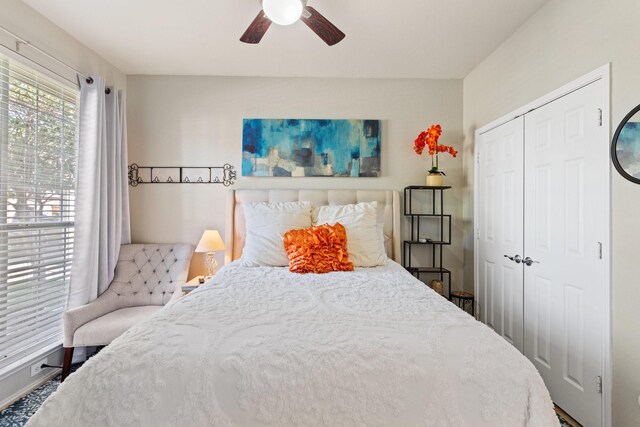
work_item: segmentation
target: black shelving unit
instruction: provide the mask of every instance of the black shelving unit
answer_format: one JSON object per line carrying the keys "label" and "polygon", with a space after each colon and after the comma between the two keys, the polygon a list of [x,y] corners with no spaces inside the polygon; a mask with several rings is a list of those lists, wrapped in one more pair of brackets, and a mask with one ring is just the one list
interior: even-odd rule
{"label": "black shelving unit", "polygon": [[[424,186],[409,186],[404,188],[404,214],[410,221],[410,235],[409,240],[403,240],[403,260],[404,266],[408,271],[419,279],[427,275],[442,281],[447,291],[445,295],[450,300],[451,286],[451,271],[443,267],[443,247],[451,244],[451,214],[444,214],[444,191],[451,188],[450,186],[440,186],[436,187]],[[412,266],[412,247],[417,246],[431,246],[431,252],[426,261],[430,261],[430,265],[422,266]],[[421,236],[420,226],[422,221],[435,221],[438,229],[437,236]],[[414,192],[416,198],[420,198],[424,205],[430,204],[431,209],[427,209],[423,212],[413,212]],[[430,239],[425,241],[420,239]]]}

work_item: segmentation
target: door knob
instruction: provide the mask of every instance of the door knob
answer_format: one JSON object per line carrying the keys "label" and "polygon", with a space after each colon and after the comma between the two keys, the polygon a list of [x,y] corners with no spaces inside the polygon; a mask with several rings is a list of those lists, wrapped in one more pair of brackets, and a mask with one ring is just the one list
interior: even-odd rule
{"label": "door knob", "polygon": [[522,262],[522,258],[517,254],[514,256],[513,257],[505,254],[504,257],[505,257],[519,264],[520,263]]}
{"label": "door knob", "polygon": [[527,257],[523,260],[522,261],[525,265],[530,266],[534,263],[539,263],[539,261],[535,261],[530,258],[531,257]]}

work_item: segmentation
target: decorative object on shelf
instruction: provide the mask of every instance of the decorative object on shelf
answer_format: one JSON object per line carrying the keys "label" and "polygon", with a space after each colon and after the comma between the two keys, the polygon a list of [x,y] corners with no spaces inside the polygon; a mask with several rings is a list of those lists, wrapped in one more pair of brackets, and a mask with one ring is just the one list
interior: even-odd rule
{"label": "decorative object on shelf", "polygon": [[[408,271],[419,279],[424,275],[438,278],[429,282],[432,288],[445,297],[444,289],[446,286],[450,295],[451,285],[451,271],[443,267],[443,246],[451,245],[451,214],[444,214],[444,191],[452,187],[444,186],[437,187],[431,186],[409,186],[404,188],[404,214],[410,221],[410,233],[409,240],[403,240],[403,265]],[[431,252],[421,259],[426,259],[426,266],[414,266],[412,262],[412,252],[414,246],[425,248],[430,248]],[[430,208],[419,212],[413,210],[414,197],[424,204],[431,204]],[[427,230],[432,237],[421,237],[421,225],[422,221],[436,222],[429,224],[424,224],[422,228]],[[434,283],[439,281],[439,286]],[[445,287],[445,275],[447,279]]]}
{"label": "decorative object on shelf", "polygon": [[430,287],[437,293],[441,295],[443,295],[444,289],[444,285],[442,281],[440,280],[432,280],[430,284]]}
{"label": "decorative object on shelf", "polygon": [[439,153],[448,153],[455,157],[456,157],[458,152],[452,146],[440,145],[439,146],[438,141],[442,133],[442,128],[440,124],[431,125],[427,130],[421,132],[415,140],[414,143],[414,151],[420,156],[427,147],[429,156],[431,156],[431,168],[428,173],[426,180],[426,186],[433,187],[440,187],[444,185],[444,179],[445,173],[439,170]]}
{"label": "decorative object on shelf", "polygon": [[444,179],[445,173],[441,171],[437,172],[429,171],[429,172],[426,178],[426,185],[432,187],[444,186]]}
{"label": "decorative object on shelf", "polygon": [[234,185],[236,178],[236,172],[234,166],[227,164],[222,166],[204,167],[162,167],[142,166],[132,163],[128,168],[128,177],[130,186],[135,187],[139,184],[179,184],[183,183],[206,184],[222,184],[226,186]]}
{"label": "decorative object on shelf", "polygon": [[215,259],[215,251],[221,251],[225,249],[225,246],[219,233],[217,230],[205,230],[194,252],[202,253],[206,253],[205,264],[207,271],[207,277],[213,276],[217,263]]}
{"label": "decorative object on shelf", "polygon": [[626,115],[618,127],[613,138],[611,148],[611,155],[612,161],[617,171],[626,179],[640,185],[640,104]]}
{"label": "decorative object on shelf", "polygon": [[295,177],[324,176],[337,177],[380,177],[381,125],[380,120],[324,120],[302,119],[243,119],[243,130],[242,176]]}

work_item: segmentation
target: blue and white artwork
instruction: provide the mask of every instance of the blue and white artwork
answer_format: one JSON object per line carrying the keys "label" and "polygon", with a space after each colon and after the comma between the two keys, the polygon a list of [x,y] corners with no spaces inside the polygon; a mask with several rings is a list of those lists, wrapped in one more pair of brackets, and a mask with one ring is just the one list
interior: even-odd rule
{"label": "blue and white artwork", "polygon": [[[616,156],[620,166],[627,174],[640,181],[640,123],[637,121],[628,121],[624,126],[620,132],[616,144]],[[637,115],[630,120],[640,120],[640,115]]]}
{"label": "blue and white artwork", "polygon": [[381,132],[379,120],[327,120],[305,119],[243,119],[243,147],[242,170],[243,176],[296,177],[380,177]]}

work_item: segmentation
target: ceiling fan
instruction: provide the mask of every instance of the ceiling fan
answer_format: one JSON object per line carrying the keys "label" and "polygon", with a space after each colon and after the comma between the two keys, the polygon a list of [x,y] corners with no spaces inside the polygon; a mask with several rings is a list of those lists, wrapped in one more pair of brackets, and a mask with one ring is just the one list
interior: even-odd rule
{"label": "ceiling fan", "polygon": [[282,26],[290,25],[299,20],[301,20],[324,41],[327,45],[332,46],[344,39],[345,34],[312,7],[306,5],[307,0],[261,0],[262,8],[260,12],[247,29],[240,39],[243,43],[255,44],[259,43],[270,26],[272,22]]}

